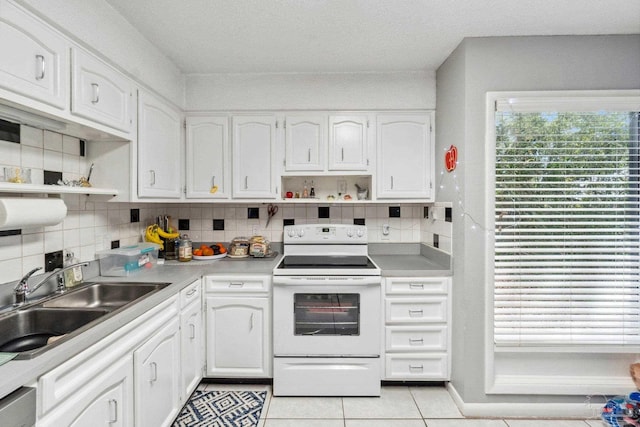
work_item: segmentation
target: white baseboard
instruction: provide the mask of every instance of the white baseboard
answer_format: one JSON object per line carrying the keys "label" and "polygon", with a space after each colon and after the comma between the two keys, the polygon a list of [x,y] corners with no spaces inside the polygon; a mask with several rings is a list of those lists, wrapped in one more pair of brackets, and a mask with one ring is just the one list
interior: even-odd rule
{"label": "white baseboard", "polygon": [[573,403],[569,404],[561,403],[465,403],[455,388],[452,383],[448,383],[447,388],[455,403],[461,412],[466,417],[495,418],[564,418],[587,419],[599,419],[601,409],[603,405],[601,402],[591,403],[586,397],[584,403]]}

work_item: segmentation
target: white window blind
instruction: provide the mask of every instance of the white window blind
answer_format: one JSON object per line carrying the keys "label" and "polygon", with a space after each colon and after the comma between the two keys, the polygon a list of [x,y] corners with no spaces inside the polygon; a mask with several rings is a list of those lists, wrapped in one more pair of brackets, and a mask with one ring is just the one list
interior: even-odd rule
{"label": "white window blind", "polygon": [[634,111],[607,110],[605,105],[597,111],[572,111],[564,105],[557,109],[545,102],[543,111],[538,111],[530,102],[522,112],[508,102],[496,104],[495,202],[494,315],[494,339],[497,346],[618,344],[640,344],[640,320],[639,165],[638,108]]}

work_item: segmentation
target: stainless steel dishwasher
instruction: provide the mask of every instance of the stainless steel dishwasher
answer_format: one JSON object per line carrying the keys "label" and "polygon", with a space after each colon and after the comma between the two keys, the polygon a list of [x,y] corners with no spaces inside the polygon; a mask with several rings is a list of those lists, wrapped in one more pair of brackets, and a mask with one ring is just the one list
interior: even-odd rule
{"label": "stainless steel dishwasher", "polygon": [[34,427],[36,422],[36,392],[35,388],[23,387],[0,399],[0,418],[3,427]]}

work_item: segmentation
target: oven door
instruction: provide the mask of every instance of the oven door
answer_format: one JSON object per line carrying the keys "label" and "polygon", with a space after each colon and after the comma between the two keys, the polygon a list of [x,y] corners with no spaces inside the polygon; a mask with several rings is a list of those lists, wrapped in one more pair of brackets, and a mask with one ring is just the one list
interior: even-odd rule
{"label": "oven door", "polygon": [[381,277],[360,276],[282,276],[274,278],[273,289],[273,309],[274,353],[275,357],[378,357],[380,353],[380,345]]}

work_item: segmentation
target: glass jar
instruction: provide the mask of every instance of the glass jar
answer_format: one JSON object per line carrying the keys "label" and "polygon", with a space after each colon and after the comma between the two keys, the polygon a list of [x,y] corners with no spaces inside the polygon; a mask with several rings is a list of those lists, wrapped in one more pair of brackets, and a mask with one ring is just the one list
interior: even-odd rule
{"label": "glass jar", "polygon": [[187,262],[192,260],[192,242],[187,234],[183,234],[178,241],[178,261],[183,262]]}

